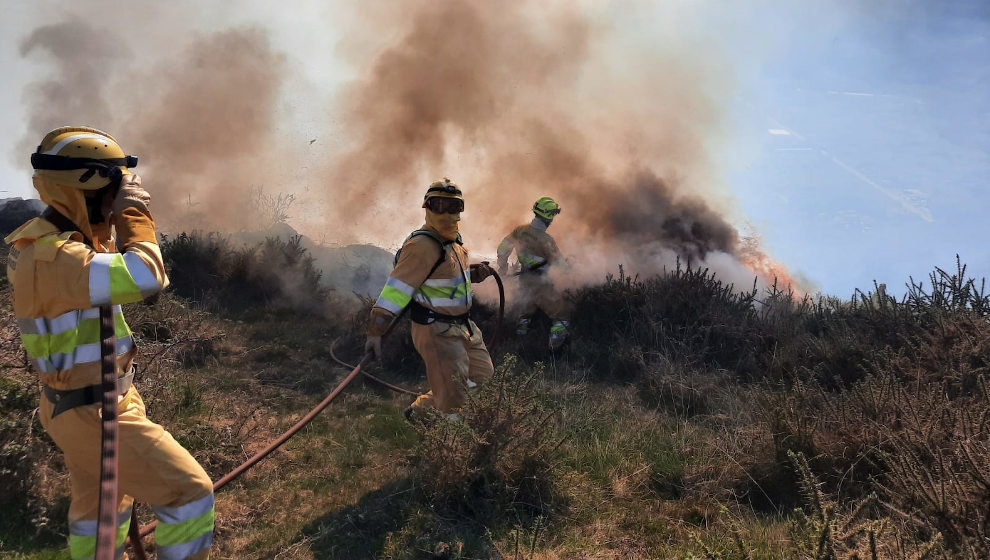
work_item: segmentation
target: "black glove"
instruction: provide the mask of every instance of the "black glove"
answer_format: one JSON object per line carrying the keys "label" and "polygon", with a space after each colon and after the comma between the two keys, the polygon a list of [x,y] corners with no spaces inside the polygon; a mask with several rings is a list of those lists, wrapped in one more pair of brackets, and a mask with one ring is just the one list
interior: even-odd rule
{"label": "black glove", "polygon": [[486,261],[481,263],[471,264],[469,268],[471,276],[471,283],[480,283],[495,273],[494,271]]}

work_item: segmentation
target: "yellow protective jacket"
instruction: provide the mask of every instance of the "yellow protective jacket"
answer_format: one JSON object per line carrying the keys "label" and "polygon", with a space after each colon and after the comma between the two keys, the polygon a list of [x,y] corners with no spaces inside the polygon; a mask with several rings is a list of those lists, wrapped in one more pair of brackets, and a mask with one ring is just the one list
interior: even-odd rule
{"label": "yellow protective jacket", "polygon": [[[7,273],[13,289],[14,310],[24,346],[42,381],[55,389],[66,390],[99,384],[101,380],[99,306],[112,303],[115,320],[119,371],[128,371],[135,353],[131,332],[123,316],[120,304],[136,302],[162,290],[168,283],[151,214],[129,206],[113,219],[117,242],[123,253],[118,253],[106,227],[85,232],[93,241],[99,252],[83,242],[83,232],[60,232],[56,226],[41,217],[28,221],[4,240],[11,245]],[[68,208],[63,204],[52,204],[79,223],[79,208]]]}
{"label": "yellow protective jacket", "polygon": [[[454,316],[463,315],[469,311],[472,302],[471,279],[468,250],[459,241],[448,241],[441,244],[430,235],[410,235],[402,245],[398,260],[371,312],[371,319],[368,330],[368,336],[379,336],[384,333],[392,319],[413,301],[438,314]],[[443,250],[444,259],[431,275],[430,270],[436,265]],[[421,229],[432,231],[439,237],[439,232],[425,224]]]}
{"label": "yellow protective jacket", "polygon": [[501,270],[505,270],[511,253],[515,251],[520,267],[520,272],[525,273],[529,271],[545,271],[547,267],[558,263],[562,260],[560,251],[555,241],[546,231],[547,226],[538,218],[534,218],[533,223],[518,226],[507,236],[503,240],[497,248],[498,265]]}

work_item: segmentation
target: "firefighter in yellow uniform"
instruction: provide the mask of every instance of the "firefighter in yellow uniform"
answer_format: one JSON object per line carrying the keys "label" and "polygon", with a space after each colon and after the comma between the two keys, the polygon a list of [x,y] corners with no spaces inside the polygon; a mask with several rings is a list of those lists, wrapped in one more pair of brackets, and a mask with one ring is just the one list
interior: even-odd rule
{"label": "firefighter in yellow uniform", "polygon": [[486,264],[469,264],[469,256],[458,231],[461,212],[464,208],[463,194],[457,186],[445,178],[430,185],[425,195],[423,206],[426,210],[426,224],[407,238],[398,252],[395,266],[371,311],[366,349],[380,355],[381,338],[394,318],[409,306],[412,324],[411,332],[414,345],[424,361],[431,390],[418,398],[406,412],[407,418],[418,408],[432,406],[455,420],[460,418],[460,410],[466,399],[466,391],[481,385],[493,375],[494,368],[480,330],[468,316],[472,301],[471,284],[483,281],[491,275],[492,269]]}
{"label": "firefighter in yellow uniform", "polygon": [[158,292],[168,284],[149,206],[150,198],[139,178],[128,171],[137,164],[137,157],[125,155],[112,135],[87,127],[61,127],[47,134],[32,157],[34,187],[48,206],[41,217],[29,220],[4,240],[12,246],[7,271],[13,290],[14,309],[23,344],[42,385],[39,420],[63,453],[71,481],[71,503],[69,511],[69,547],[72,560],[95,557],[101,461],[101,366],[99,306],[112,305],[116,329],[116,361],[118,369],[119,505],[116,557],[122,557],[133,500],[150,504],[158,520],[155,537],[159,560],[208,559],[214,529],[214,503],[211,479],[197,461],[160,426],[147,419],[143,400],[132,383],[135,345],[120,304],[137,302]]}
{"label": "firefighter in yellow uniform", "polygon": [[518,226],[497,247],[497,261],[500,274],[507,273],[509,256],[515,251],[518,262],[518,272],[522,305],[521,314],[517,324],[517,335],[523,336],[528,333],[533,316],[538,310],[542,310],[552,320],[548,345],[553,350],[560,348],[568,339],[569,317],[570,313],[569,306],[562,296],[555,288],[548,274],[551,267],[566,264],[555,241],[546,231],[562,208],[550,197],[541,197],[533,206],[534,217],[531,223]]}

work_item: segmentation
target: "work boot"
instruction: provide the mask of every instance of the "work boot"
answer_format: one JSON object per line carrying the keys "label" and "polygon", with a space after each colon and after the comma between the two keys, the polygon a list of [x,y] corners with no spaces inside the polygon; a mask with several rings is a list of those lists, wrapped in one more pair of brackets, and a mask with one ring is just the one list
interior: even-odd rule
{"label": "work boot", "polygon": [[529,317],[522,317],[517,321],[516,330],[516,336],[525,336],[529,332],[530,326],[532,319]]}

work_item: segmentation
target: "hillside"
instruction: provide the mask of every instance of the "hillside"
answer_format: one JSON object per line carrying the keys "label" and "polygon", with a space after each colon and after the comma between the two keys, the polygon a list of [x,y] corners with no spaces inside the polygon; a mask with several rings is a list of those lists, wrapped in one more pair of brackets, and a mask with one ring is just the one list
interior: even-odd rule
{"label": "hillside", "polygon": [[[566,352],[553,356],[545,350],[546,319],[525,338],[514,338],[511,317],[502,322],[493,354],[499,374],[470,404],[463,423],[406,423],[401,412],[412,398],[359,379],[286,445],[217,494],[216,558],[537,558],[990,558],[986,504],[990,502],[990,394],[987,383],[990,300],[960,268],[936,272],[899,302],[867,291],[850,300],[826,299],[795,301],[787,293],[735,293],[706,270],[677,269],[651,279],[614,276],[574,293],[574,341]],[[313,250],[296,237],[266,239],[246,250],[220,237],[181,234],[162,244],[174,288],[152,303],[126,306],[125,313],[141,344],[138,382],[151,418],[166,426],[217,479],[281,434],[328,394],[350,370],[330,357],[331,343],[344,361],[358,361],[368,304],[323,286]],[[37,389],[33,375],[25,369],[5,283],[0,290],[0,470],[6,483],[0,491],[0,557],[20,559],[64,558],[68,481],[59,454],[36,421]],[[369,366],[370,373],[419,392],[427,387],[404,322],[386,339],[384,363]],[[474,313],[488,340],[497,332],[497,302],[483,300]],[[143,522],[151,520],[147,507],[138,509]]]}

